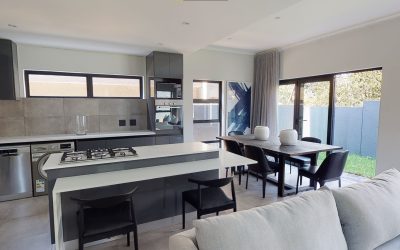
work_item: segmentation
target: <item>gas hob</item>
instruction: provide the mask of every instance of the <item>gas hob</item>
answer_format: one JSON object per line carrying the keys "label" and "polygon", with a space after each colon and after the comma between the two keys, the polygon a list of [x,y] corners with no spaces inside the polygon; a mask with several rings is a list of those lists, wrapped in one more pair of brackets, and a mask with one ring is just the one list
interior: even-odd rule
{"label": "gas hob", "polygon": [[80,151],[64,152],[62,157],[61,160],[60,164],[73,163],[85,161],[93,161],[97,160],[117,158],[128,157],[133,157],[137,156],[137,152],[131,147],[126,148],[98,149],[91,149],[84,151]]}

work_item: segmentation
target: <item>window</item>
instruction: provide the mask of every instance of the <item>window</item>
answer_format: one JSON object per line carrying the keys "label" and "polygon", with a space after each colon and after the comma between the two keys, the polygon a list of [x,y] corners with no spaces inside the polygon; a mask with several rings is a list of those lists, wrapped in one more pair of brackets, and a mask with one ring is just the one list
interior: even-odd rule
{"label": "window", "polygon": [[[278,117],[280,130],[289,127],[293,120],[293,128],[297,130],[300,138],[310,136],[319,138],[324,143],[338,145],[350,151],[344,171],[368,177],[375,176],[377,139],[378,137],[379,113],[382,78],[382,68],[378,68],[318,76],[280,81],[279,94],[279,107]],[[321,163],[326,154],[319,154],[318,162]]]}
{"label": "window", "polygon": [[221,134],[221,92],[222,83],[218,81],[201,81],[195,80],[193,83],[193,112],[194,134],[194,141],[201,141],[211,143],[220,142],[215,138]]}
{"label": "window", "polygon": [[102,75],[96,74],[76,73],[37,71],[25,71],[25,80],[27,97],[86,97],[90,98],[94,97],[103,98],[142,98],[142,86],[143,84],[142,77],[134,76],[112,75]]}
{"label": "window", "polygon": [[93,97],[141,97],[141,80],[137,78],[134,79],[130,78],[121,78],[99,77],[93,77]]}
{"label": "window", "polygon": [[50,75],[45,75],[29,74],[27,80],[29,83],[29,96],[44,96],[48,97],[55,96],[78,97],[86,97],[88,93],[87,90],[87,81],[86,77],[76,76]]}

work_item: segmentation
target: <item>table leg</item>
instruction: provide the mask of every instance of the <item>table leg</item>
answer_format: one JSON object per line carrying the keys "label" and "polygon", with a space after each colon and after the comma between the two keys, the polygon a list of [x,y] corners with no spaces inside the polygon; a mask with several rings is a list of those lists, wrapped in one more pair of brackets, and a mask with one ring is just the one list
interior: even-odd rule
{"label": "table leg", "polygon": [[284,155],[280,155],[279,158],[279,167],[278,184],[278,196],[280,197],[284,197],[285,195],[285,164],[286,158]]}

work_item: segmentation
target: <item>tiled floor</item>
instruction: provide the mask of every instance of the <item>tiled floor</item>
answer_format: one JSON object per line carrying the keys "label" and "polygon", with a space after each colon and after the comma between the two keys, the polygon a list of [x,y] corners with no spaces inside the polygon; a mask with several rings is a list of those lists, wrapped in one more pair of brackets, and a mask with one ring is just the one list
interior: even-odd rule
{"label": "tiled floor", "polygon": [[[51,249],[50,242],[48,211],[48,204],[47,197],[36,197],[25,199],[0,203],[0,250],[44,250]],[[261,182],[256,182],[254,177],[249,177],[249,187],[247,191],[243,182],[241,186],[238,185],[238,179],[236,175],[235,185],[239,210],[247,209],[268,204],[283,199],[277,197],[277,187],[271,184],[267,184],[266,199],[262,198]],[[139,234],[139,248],[142,250],[156,250],[168,249],[168,237],[180,231],[181,225],[177,224],[171,226]],[[105,250],[118,249],[127,249],[125,238],[102,244],[88,247],[85,249],[100,249]],[[363,177],[348,174],[344,174],[343,179],[343,185],[347,185],[358,182],[363,181]],[[287,183],[294,185],[297,174],[295,168],[292,174],[287,176]],[[327,186],[336,187],[338,183],[329,183]],[[186,226],[189,228],[189,221]],[[303,182],[308,184],[308,181]]]}

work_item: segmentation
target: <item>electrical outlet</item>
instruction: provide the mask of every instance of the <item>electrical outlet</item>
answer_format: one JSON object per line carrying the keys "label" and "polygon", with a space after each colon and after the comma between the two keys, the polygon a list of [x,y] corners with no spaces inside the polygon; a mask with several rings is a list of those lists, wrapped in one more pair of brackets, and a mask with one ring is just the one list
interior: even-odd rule
{"label": "electrical outlet", "polygon": [[129,122],[130,122],[130,126],[136,126],[136,119],[130,119]]}
{"label": "electrical outlet", "polygon": [[126,126],[126,120],[119,120],[119,126],[121,127],[122,126]]}

